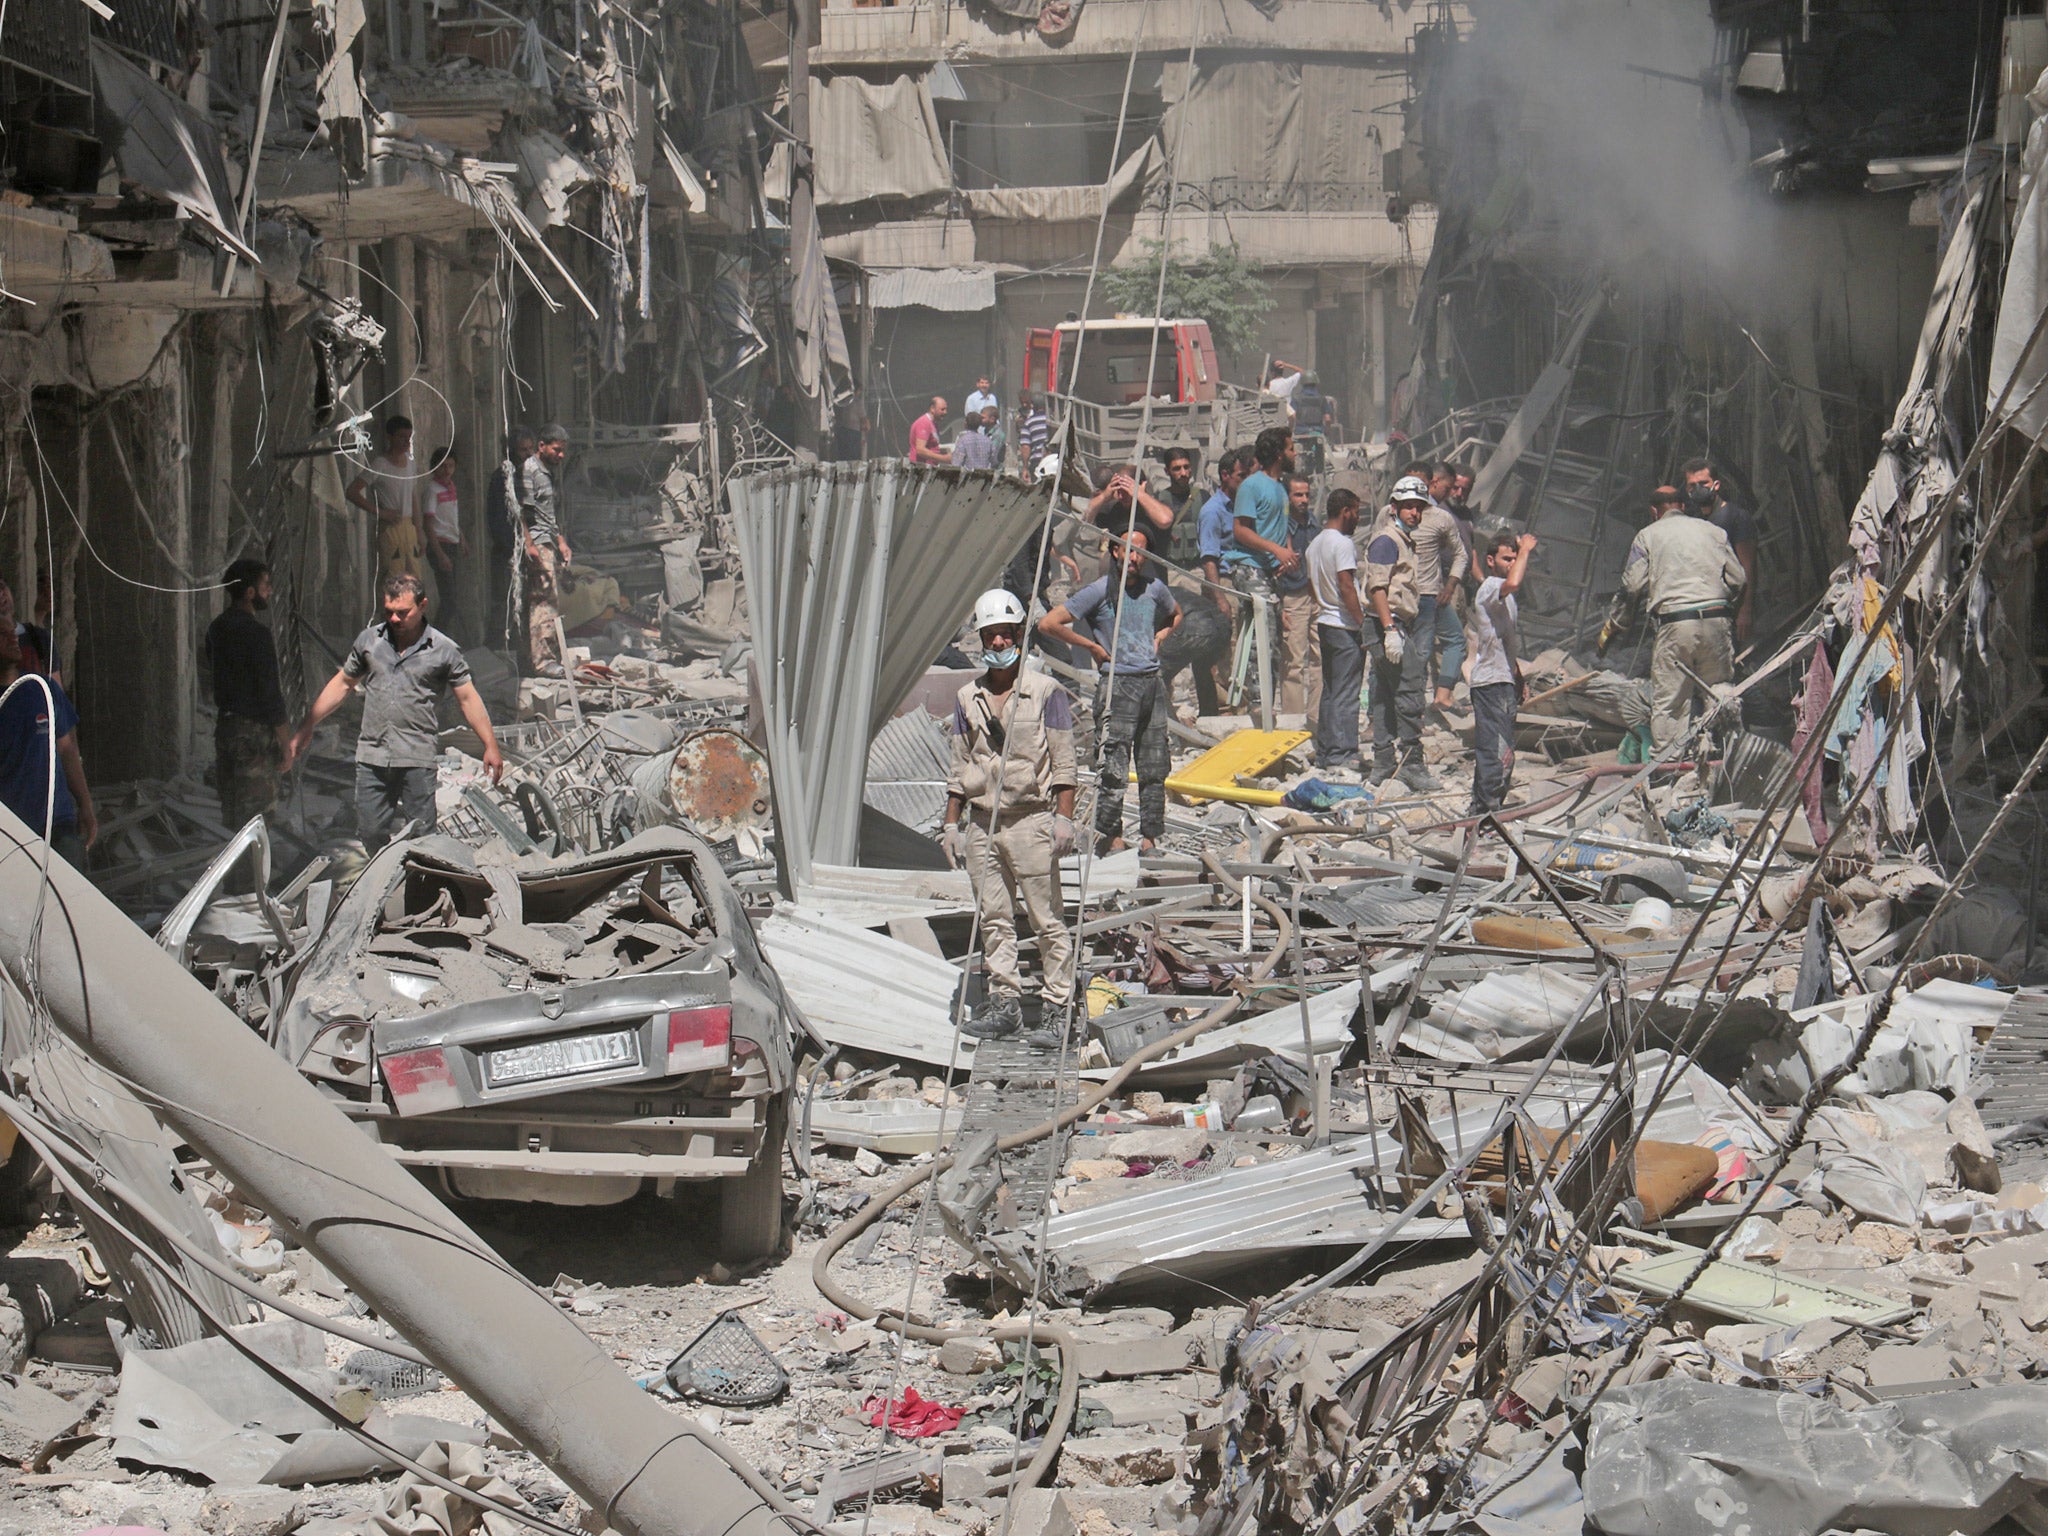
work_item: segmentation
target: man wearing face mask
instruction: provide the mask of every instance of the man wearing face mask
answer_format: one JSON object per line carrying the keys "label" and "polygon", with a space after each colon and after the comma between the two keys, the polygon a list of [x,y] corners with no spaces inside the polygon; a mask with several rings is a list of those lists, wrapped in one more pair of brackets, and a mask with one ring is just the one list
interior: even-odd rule
{"label": "man wearing face mask", "polygon": [[1371,674],[1371,711],[1375,762],[1367,781],[1376,786],[1394,779],[1421,795],[1443,787],[1424,762],[1420,739],[1430,653],[1431,623],[1425,616],[1416,532],[1433,506],[1427,484],[1417,476],[1403,476],[1392,489],[1389,512],[1374,529],[1365,550],[1366,598],[1373,624],[1367,626],[1366,647]]}
{"label": "man wearing face mask", "polygon": [[244,557],[233,562],[222,576],[229,604],[207,629],[202,656],[208,665],[216,714],[216,783],[224,825],[232,832],[256,815],[269,813],[278,799],[280,775],[289,762],[292,732],[280,685],[278,662],[272,632],[256,615],[267,608],[272,594],[272,575],[265,561]]}
{"label": "man wearing face mask", "polygon": [[977,906],[988,994],[962,1031],[977,1039],[1002,1039],[1022,1032],[1022,983],[1017,936],[1017,912],[1020,900],[1038,942],[1043,1008],[1040,1027],[1025,1038],[1036,1047],[1057,1047],[1072,1028],[1073,947],[1061,907],[1057,860],[1075,846],[1073,811],[1076,792],[1072,704],[1065,690],[1046,674],[1022,671],[1020,646],[1027,614],[1009,591],[995,588],[978,598],[973,615],[986,672],[960,689],[951,721],[951,758],[942,846],[953,865],[967,867]]}
{"label": "man wearing face mask", "polygon": [[1757,583],[1757,529],[1754,514],[1724,497],[1718,472],[1707,457],[1690,459],[1680,466],[1687,508],[1694,516],[1704,518],[1724,533],[1745,573],[1741,599],[1734,615],[1734,644],[1737,651],[1747,646],[1752,636],[1754,595]]}

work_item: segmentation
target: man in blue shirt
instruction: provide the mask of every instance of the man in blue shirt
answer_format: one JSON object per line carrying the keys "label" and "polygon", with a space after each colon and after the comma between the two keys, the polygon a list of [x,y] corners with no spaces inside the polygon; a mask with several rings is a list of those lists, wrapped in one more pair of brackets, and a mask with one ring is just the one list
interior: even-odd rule
{"label": "man in blue shirt", "polygon": [[[97,837],[97,821],[76,741],[77,712],[59,684],[49,678],[49,697],[34,679],[15,690],[0,707],[0,801],[40,839],[48,828],[50,849],[83,872],[87,851]],[[0,634],[0,691],[21,677],[21,650],[12,630]],[[58,759],[53,794],[51,784],[50,753],[53,740]]]}
{"label": "man in blue shirt", "polygon": [[1275,581],[1282,574],[1293,574],[1302,564],[1301,556],[1290,546],[1289,500],[1285,480],[1295,470],[1291,430],[1284,427],[1269,427],[1259,434],[1252,449],[1257,468],[1240,483],[1233,502],[1233,548],[1224,561],[1246,606],[1240,621],[1251,629],[1258,671],[1261,727],[1271,730],[1274,701],[1272,628],[1277,604]]}
{"label": "man in blue shirt", "polygon": [[1170,768],[1168,740],[1169,699],[1160,674],[1158,644],[1179,625],[1182,610],[1163,580],[1152,574],[1149,562],[1149,534],[1140,526],[1123,543],[1121,568],[1081,589],[1039,621],[1039,632],[1094,657],[1103,673],[1096,714],[1101,749],[1096,821],[1097,838],[1109,852],[1123,848],[1125,783],[1133,766],[1139,782],[1140,851],[1150,851],[1164,831],[1165,779]]}
{"label": "man in blue shirt", "polygon": [[[1219,488],[1199,509],[1197,526],[1200,569],[1207,580],[1220,586],[1227,579],[1223,566],[1234,545],[1234,499],[1250,465],[1250,450],[1240,448],[1227,450],[1217,461]],[[1228,597],[1218,593],[1220,601],[1229,606]]]}

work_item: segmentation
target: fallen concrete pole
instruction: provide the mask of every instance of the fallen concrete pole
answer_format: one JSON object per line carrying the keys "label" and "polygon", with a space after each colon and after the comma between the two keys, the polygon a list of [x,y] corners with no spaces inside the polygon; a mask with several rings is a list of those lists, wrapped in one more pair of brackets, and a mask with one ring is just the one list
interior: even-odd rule
{"label": "fallen concrete pole", "polygon": [[[573,1321],[519,1275],[75,871],[53,856],[35,963],[36,986],[57,1028],[103,1066],[131,1082],[172,1128],[312,1251],[407,1339],[552,1469],[605,1523],[630,1536],[783,1536],[802,1527],[778,1514],[715,1446],[636,1387]],[[38,905],[40,841],[0,806],[0,966],[25,993],[31,990],[30,935]]]}

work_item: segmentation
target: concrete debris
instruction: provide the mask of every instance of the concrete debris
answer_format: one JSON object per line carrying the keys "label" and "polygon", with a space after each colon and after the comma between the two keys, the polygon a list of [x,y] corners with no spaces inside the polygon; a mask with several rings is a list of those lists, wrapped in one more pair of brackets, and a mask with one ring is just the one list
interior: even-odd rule
{"label": "concrete debris", "polygon": [[[522,1527],[767,1536],[805,1524],[891,1536],[1222,1536],[2048,1530],[2048,941],[2041,561],[2048,28],[1980,6],[1889,6],[1878,32],[1793,0],[1751,0],[1669,27],[1616,0],[1440,7],[1226,2],[1225,20],[1051,0],[945,7],[557,5],[55,6],[0,37],[11,155],[0,177],[1,675],[26,678],[1,727],[0,889],[0,1453],[0,1536],[133,1525],[175,1536],[509,1536]],[[1160,109],[1105,172],[1096,106],[1121,78]],[[1028,73],[1093,106],[1064,125],[998,113]],[[425,665],[450,686],[397,725],[391,698]]]}

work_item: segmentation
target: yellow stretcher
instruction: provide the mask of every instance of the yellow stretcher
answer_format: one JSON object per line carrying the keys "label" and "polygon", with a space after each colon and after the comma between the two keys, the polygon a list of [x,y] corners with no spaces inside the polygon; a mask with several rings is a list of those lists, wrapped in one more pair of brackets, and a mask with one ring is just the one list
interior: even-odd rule
{"label": "yellow stretcher", "polygon": [[1187,799],[1207,799],[1268,806],[1281,804],[1284,791],[1241,786],[1237,781],[1242,777],[1256,777],[1268,771],[1294,750],[1312,738],[1307,731],[1263,731],[1248,729],[1237,731],[1165,779],[1166,790]]}

